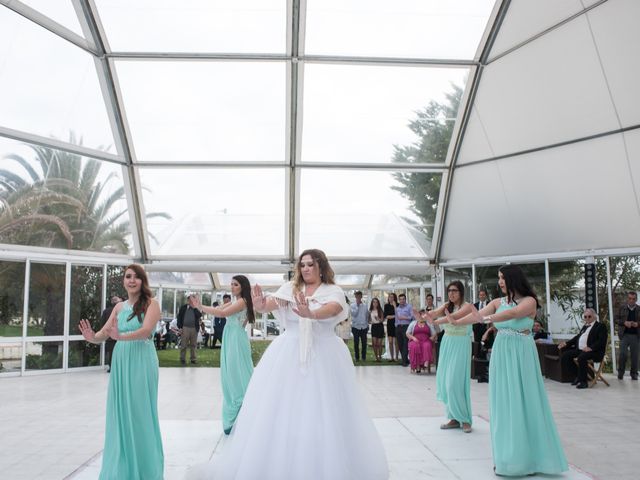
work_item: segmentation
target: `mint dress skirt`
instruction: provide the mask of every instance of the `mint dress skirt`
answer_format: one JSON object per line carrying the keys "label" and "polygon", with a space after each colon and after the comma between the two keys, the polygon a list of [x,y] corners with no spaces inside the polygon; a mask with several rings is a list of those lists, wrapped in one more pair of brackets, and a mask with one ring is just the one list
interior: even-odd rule
{"label": "mint dress skirt", "polygon": [[223,398],[222,413],[222,420],[224,432],[229,434],[235,422],[243,402],[246,390],[253,372],[253,366],[250,342],[243,325],[246,318],[246,309],[233,315],[228,316],[223,335],[221,354],[221,378]]}
{"label": "mint dress skirt", "polygon": [[460,325],[444,324],[445,333],[440,346],[436,374],[436,389],[437,399],[445,404],[446,418],[456,420],[461,423],[472,423],[472,413],[470,393],[471,358],[471,325]]}
{"label": "mint dress skirt", "polygon": [[[522,476],[536,473],[549,474],[558,474],[568,469],[567,463],[550,407],[542,378],[538,356],[534,340],[530,333],[534,322],[531,318],[521,318],[495,323],[498,332],[494,343],[490,362],[489,389],[490,424],[492,447],[496,474],[511,476]],[[508,303],[503,299],[497,312],[512,308],[516,305]]]}
{"label": "mint dress skirt", "polygon": [[[163,478],[164,455],[158,417],[157,405],[159,373],[158,359],[153,341],[149,338],[144,340],[126,341],[117,341],[113,352],[107,399],[105,441],[102,466],[99,478],[103,480],[159,480]],[[142,325],[136,317],[128,319],[132,312],[132,306],[126,301],[117,317],[118,329],[121,334],[138,330]]]}

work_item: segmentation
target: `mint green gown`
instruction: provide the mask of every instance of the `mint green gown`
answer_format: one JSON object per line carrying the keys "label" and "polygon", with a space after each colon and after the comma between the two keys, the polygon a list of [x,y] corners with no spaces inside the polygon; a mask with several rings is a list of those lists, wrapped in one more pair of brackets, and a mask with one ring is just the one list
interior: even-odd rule
{"label": "mint green gown", "polygon": [[[490,361],[489,390],[490,424],[493,456],[497,474],[511,476],[522,476],[535,473],[558,474],[568,469],[566,460],[549,404],[541,373],[538,355],[533,337],[529,334],[523,335],[523,331],[532,329],[533,320],[526,317],[494,323],[498,331],[493,347]],[[504,298],[496,312],[513,308],[516,304],[508,304]]]}
{"label": "mint green gown", "polygon": [[472,413],[470,393],[471,357],[471,325],[463,325],[443,324],[445,332],[439,351],[436,375],[436,389],[437,399],[445,404],[447,419],[454,419],[461,423],[472,423]]}
{"label": "mint green gown", "polygon": [[[100,480],[158,480],[163,478],[164,455],[157,411],[158,383],[159,378],[158,359],[152,338],[143,340],[117,342],[113,351],[107,399],[105,442]],[[121,334],[138,330],[142,325],[136,317],[126,320],[132,312],[132,306],[125,301],[117,317],[118,330]]]}
{"label": "mint green gown", "polygon": [[221,378],[223,398],[222,413],[223,430],[228,434],[231,430],[241,408],[246,390],[253,372],[253,364],[249,339],[243,325],[246,318],[246,309],[235,314],[228,316],[223,333],[221,353]]}

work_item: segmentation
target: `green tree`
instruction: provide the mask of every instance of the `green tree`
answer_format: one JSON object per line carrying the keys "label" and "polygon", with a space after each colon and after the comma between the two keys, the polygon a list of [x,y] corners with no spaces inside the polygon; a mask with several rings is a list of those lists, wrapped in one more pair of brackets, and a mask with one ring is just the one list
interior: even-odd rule
{"label": "green tree", "polygon": [[[0,243],[26,245],[127,254],[131,250],[128,239],[130,230],[124,186],[116,173],[100,174],[104,162],[74,154],[34,145],[26,144],[34,153],[33,159],[14,154],[5,156],[0,171]],[[53,294],[55,285],[61,279],[45,273],[32,277],[31,288],[41,292],[50,292],[43,300],[44,305],[55,301]],[[46,330],[53,332],[61,331],[62,317],[51,312],[56,309],[47,309],[44,313],[43,321]],[[171,218],[167,213],[147,213],[147,218],[156,217]],[[70,133],[69,143],[82,145],[82,140]]]}
{"label": "green tree", "polygon": [[[411,121],[408,126],[417,137],[415,142],[406,146],[394,145],[393,163],[440,163],[445,161],[451,138],[455,121],[463,91],[462,87],[452,84],[452,91],[446,94],[446,101],[442,103],[432,101],[424,108],[416,113],[416,118]],[[423,223],[415,226],[432,239],[442,174],[414,172],[398,172],[393,175],[399,185],[391,187],[410,201],[412,211]]]}

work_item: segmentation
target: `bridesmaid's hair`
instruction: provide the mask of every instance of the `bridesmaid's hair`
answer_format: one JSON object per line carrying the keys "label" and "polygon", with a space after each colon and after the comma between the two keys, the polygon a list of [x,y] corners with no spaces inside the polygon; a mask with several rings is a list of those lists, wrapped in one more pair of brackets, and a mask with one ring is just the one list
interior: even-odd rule
{"label": "bridesmaid's hair", "polygon": [[141,281],[141,286],[139,298],[133,307],[133,311],[127,320],[130,320],[136,316],[141,324],[143,321],[142,316],[146,311],[153,297],[153,294],[149,286],[149,282],[147,274],[142,265],[133,263],[126,267],[125,272],[125,276],[127,270],[132,270]]}
{"label": "bridesmaid's hair", "polygon": [[318,249],[306,249],[299,256],[295,267],[295,271],[293,281],[294,292],[300,292],[304,283],[301,271],[301,261],[304,256],[310,256],[319,268],[321,282],[328,284],[335,284],[335,275],[324,252]]}
{"label": "bridesmaid's hair", "polygon": [[536,308],[540,307],[538,298],[521,268],[517,265],[511,264],[500,266],[499,271],[503,275],[507,292],[507,301],[510,303],[514,302],[514,297],[516,293],[524,297],[532,297],[536,302]]}
{"label": "bridesmaid's hair", "polygon": [[[464,304],[464,286],[462,282],[458,280],[453,281],[447,285],[447,293],[449,289],[452,286],[457,288],[459,292],[460,298],[460,305]],[[453,302],[449,301],[447,304],[447,309],[449,313],[453,313],[455,305]]]}
{"label": "bridesmaid's hair", "polygon": [[396,293],[392,292],[391,291],[388,295],[387,299],[387,303],[390,304],[391,304],[390,300],[391,296],[393,296],[394,302],[397,303],[398,303],[398,301]]}
{"label": "bridesmaid's hair", "polygon": [[369,311],[373,311],[374,310],[374,306],[373,302],[375,301],[377,302],[377,306],[376,311],[378,312],[379,318],[379,319],[383,319],[384,317],[383,311],[379,300],[377,297],[373,297],[371,301]]}
{"label": "bridesmaid's hair", "polygon": [[231,278],[236,281],[240,284],[241,290],[240,297],[244,299],[247,309],[247,318],[250,323],[255,323],[255,316],[252,299],[251,290],[251,286],[249,281],[247,277],[243,275],[236,275]]}

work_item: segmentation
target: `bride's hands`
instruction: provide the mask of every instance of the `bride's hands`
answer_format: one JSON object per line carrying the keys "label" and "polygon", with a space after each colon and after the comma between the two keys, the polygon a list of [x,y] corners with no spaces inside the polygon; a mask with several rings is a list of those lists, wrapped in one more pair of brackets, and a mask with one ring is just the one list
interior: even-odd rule
{"label": "bride's hands", "polygon": [[261,287],[256,283],[252,289],[252,302],[255,309],[264,309],[266,303],[264,294]]}
{"label": "bride's hands", "polygon": [[306,298],[303,292],[298,292],[295,297],[296,302],[296,306],[292,309],[295,313],[301,317],[306,318],[312,318],[311,310],[310,309]]}

